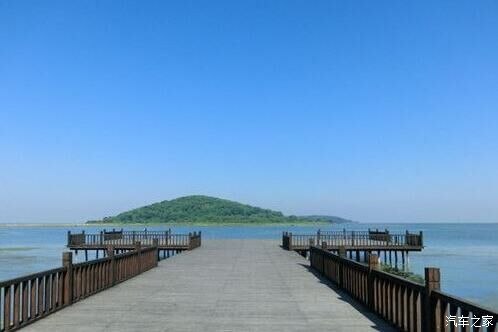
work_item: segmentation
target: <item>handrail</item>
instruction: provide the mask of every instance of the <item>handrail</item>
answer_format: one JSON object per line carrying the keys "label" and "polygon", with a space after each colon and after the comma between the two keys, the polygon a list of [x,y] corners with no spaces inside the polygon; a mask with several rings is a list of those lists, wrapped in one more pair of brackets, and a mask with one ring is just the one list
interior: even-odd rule
{"label": "handrail", "polygon": [[143,246],[152,245],[154,240],[157,239],[159,247],[178,247],[187,249],[192,248],[197,248],[200,244],[200,240],[201,232],[197,232],[186,234],[172,234],[171,230],[161,231],[150,231],[146,230],[142,231],[114,231],[108,231],[104,230],[98,233],[85,233],[84,229],[81,233],[72,233],[68,230],[67,237],[67,247],[106,247],[107,245],[124,246],[132,246],[136,241],[140,241]]}
{"label": "handrail", "polygon": [[0,310],[2,314],[0,320],[0,332],[17,330],[22,327],[87,297],[157,266],[158,259],[157,250],[157,240],[153,246],[142,248],[140,242],[136,242],[134,250],[118,255],[114,254],[115,250],[113,246],[109,246],[107,257],[73,265],[72,252],[64,252],[62,256],[62,267],[48,270],[0,282]]}
{"label": "handrail", "polygon": [[345,229],[342,231],[323,231],[319,230],[315,233],[307,234],[294,234],[290,232],[283,232],[282,237],[282,248],[289,250],[298,248],[302,249],[306,249],[311,245],[319,245],[325,241],[329,247],[337,247],[341,246],[352,247],[390,247],[394,248],[407,247],[423,248],[423,233],[414,234],[407,231],[404,233],[390,233],[387,230],[383,232],[375,231],[346,231]]}
{"label": "handrail", "polygon": [[348,259],[345,255],[346,251],[344,247],[339,248],[339,255],[311,245],[310,250],[310,260],[312,268],[339,287],[345,290],[361,303],[402,331],[414,331],[435,332],[459,329],[455,326],[448,326],[448,316],[453,315],[458,323],[458,316],[470,317],[474,315],[478,317],[488,316],[494,325],[487,329],[481,329],[478,331],[498,331],[497,322],[498,314],[491,310],[440,291],[440,273],[438,268],[425,268],[425,284],[420,284],[380,270],[377,255],[368,255],[368,265]]}
{"label": "handrail", "polygon": [[[481,320],[486,316],[493,324],[488,331],[493,331],[493,326],[497,332],[498,330],[498,313],[493,310],[449,294],[443,292],[439,290],[434,290],[431,294],[431,306],[433,311],[434,323],[434,332],[445,331],[446,325],[450,325],[454,328],[459,319],[458,317],[468,317],[471,325],[472,323],[472,318],[475,320]],[[483,324],[476,321],[476,327]],[[453,316],[453,321],[451,318]]]}

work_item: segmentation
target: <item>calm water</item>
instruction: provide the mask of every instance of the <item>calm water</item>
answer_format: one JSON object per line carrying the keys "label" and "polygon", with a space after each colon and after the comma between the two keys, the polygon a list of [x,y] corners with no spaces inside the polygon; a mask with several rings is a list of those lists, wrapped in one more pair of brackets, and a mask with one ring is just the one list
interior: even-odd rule
{"label": "calm water", "polygon": [[[345,227],[349,230],[365,230],[370,227],[382,229],[387,228],[393,232],[409,230],[413,232],[423,231],[425,248],[422,253],[410,253],[410,269],[414,272],[422,274],[424,266],[435,266],[441,269],[443,290],[455,295],[498,309],[498,224],[352,224]],[[100,231],[100,228],[82,227],[0,227],[0,280],[7,279],[59,266],[61,262],[61,253],[65,248],[67,230],[77,232],[84,228],[87,233]],[[248,227],[233,226],[208,227],[173,227],[173,232],[182,233],[201,229],[204,238],[251,238],[280,239],[282,231],[303,232],[316,232],[317,227],[252,226]],[[321,226],[321,230],[343,229],[343,225],[336,226]],[[168,227],[148,227],[149,230],[162,230]],[[139,227],[130,227],[126,229],[144,229]]]}

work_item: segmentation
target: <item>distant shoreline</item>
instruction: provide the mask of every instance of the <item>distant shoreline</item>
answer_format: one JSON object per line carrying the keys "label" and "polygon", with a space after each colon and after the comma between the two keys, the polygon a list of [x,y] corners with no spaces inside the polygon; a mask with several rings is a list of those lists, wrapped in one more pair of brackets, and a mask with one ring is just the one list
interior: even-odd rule
{"label": "distant shoreline", "polygon": [[349,223],[339,224],[324,222],[306,222],[284,223],[208,223],[196,222],[190,223],[184,222],[186,223],[89,223],[36,223],[0,223],[0,228],[13,227],[71,227],[103,227],[107,226],[124,228],[128,226],[136,227],[140,226],[144,227],[151,226],[155,227],[160,226],[180,227],[193,226],[201,226],[205,227],[214,226],[253,226],[257,227],[264,226],[315,226],[342,225],[346,225]]}
{"label": "distant shoreline", "polygon": [[208,227],[209,226],[251,226],[256,227],[265,226],[338,226],[343,225],[346,227],[350,225],[366,224],[371,225],[402,225],[406,224],[417,225],[432,225],[436,224],[449,225],[461,225],[465,224],[480,225],[487,225],[498,224],[498,222],[362,222],[340,223],[318,222],[305,222],[283,223],[189,223],[185,222],[185,223],[108,223],[93,223],[89,224],[85,223],[0,223],[0,228],[17,227],[17,228],[30,227],[91,227],[103,227],[107,226],[116,227],[125,227],[130,226],[134,227],[141,226],[145,227],[150,226],[166,226],[175,227],[198,226]]}

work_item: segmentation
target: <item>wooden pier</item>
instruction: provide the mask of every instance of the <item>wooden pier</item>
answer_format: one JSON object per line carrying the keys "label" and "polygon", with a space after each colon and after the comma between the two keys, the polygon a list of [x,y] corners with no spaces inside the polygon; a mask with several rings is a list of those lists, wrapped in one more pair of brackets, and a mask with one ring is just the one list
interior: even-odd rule
{"label": "wooden pier", "polygon": [[287,250],[293,250],[305,257],[309,256],[309,251],[312,246],[316,245],[334,253],[339,254],[339,250],[344,250],[346,256],[357,261],[367,262],[368,256],[375,253],[386,264],[397,267],[399,265],[404,267],[407,266],[410,252],[418,252],[423,250],[423,233],[414,234],[407,231],[404,233],[391,233],[387,230],[383,231],[376,230],[360,231],[346,231],[345,229],[341,231],[318,231],[312,234],[297,234],[290,232],[283,232],[282,237],[282,247]]}
{"label": "wooden pier", "polygon": [[[420,284],[383,271],[379,267],[379,258],[376,253],[367,251],[367,263],[362,263],[348,257],[344,246],[339,246],[338,252],[330,248],[326,241],[322,241],[320,246],[311,245],[307,249],[309,261],[292,248],[292,235],[284,233],[283,240],[290,241],[290,250],[282,250],[275,240],[211,240],[201,244],[200,233],[190,234],[188,238],[195,242],[183,254],[159,262],[159,239],[154,239],[144,247],[139,240],[126,252],[116,254],[115,244],[129,246],[124,239],[126,231],[101,240],[108,246],[106,257],[75,264],[70,251],[63,254],[62,267],[6,281],[0,282],[0,332],[13,331],[24,327],[26,331],[246,331],[385,331],[430,332],[463,331],[498,332],[498,313],[441,291],[441,278],[439,269],[432,267],[425,268],[425,283]],[[460,329],[447,322],[450,317],[485,317],[492,323],[487,327],[471,328],[467,325]],[[393,242],[391,233],[387,239],[386,232],[372,231],[368,236],[369,245]],[[422,246],[422,234],[417,238],[407,232],[402,240],[394,241],[395,246]],[[101,246],[99,234],[85,234],[85,243],[69,243],[69,246]],[[331,241],[335,234],[328,234]]]}
{"label": "wooden pier", "polygon": [[202,247],[160,262],[158,267],[119,285],[54,314],[27,327],[24,331],[48,332],[59,331],[245,331],[394,331],[390,326],[361,306],[344,292],[338,291],[329,283],[309,271],[309,262],[299,255],[281,250],[275,240],[204,240]]}

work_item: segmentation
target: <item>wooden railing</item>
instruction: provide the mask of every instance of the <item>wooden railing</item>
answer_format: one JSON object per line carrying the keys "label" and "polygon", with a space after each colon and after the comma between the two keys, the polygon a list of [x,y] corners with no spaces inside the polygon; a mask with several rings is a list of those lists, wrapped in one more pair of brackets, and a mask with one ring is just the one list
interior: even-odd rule
{"label": "wooden railing", "polygon": [[58,268],[45,271],[9,280],[0,282],[0,331],[13,331],[33,322],[84,298],[101,291],[157,266],[158,257],[157,252],[157,243],[153,246],[142,248],[139,242],[135,244],[135,249],[126,253],[114,255],[114,247],[110,246],[108,250],[108,256],[104,258],[77,264],[72,264],[72,252],[64,252],[62,258],[63,266]]}
{"label": "wooden railing", "polygon": [[[77,246],[82,247],[93,247],[97,246],[104,247],[108,245],[123,246],[132,246],[136,241],[140,241],[144,246],[148,245],[152,245],[154,240],[157,239],[159,247],[175,247],[196,248],[195,243],[191,246],[190,242],[192,238],[193,234],[172,234],[171,230],[161,231],[114,231],[108,232],[104,230],[99,233],[89,234],[84,231],[75,234],[68,231],[67,240],[67,247],[73,247]],[[201,232],[194,232],[196,241],[201,242],[196,238],[201,236]]]}
{"label": "wooden railing", "polygon": [[189,233],[189,250],[191,250],[197,248],[201,246],[201,232],[199,231],[200,232]]}
{"label": "wooden railing", "polygon": [[423,233],[416,234],[412,234],[407,231],[405,233],[393,234],[383,232],[361,231],[322,231],[318,230],[317,233],[301,234],[294,234],[290,232],[283,232],[282,239],[282,245],[284,249],[291,250],[298,248],[308,248],[310,243],[319,245],[323,242],[327,243],[328,247],[337,247],[341,246],[352,247],[408,247],[423,247]]}
{"label": "wooden railing", "polygon": [[123,234],[123,229],[116,231],[117,230],[107,231],[104,229],[102,233],[103,233],[103,237],[104,241],[109,240],[113,240],[122,238]]}
{"label": "wooden railing", "polygon": [[[317,247],[310,247],[310,259],[312,268],[339,287],[345,290],[361,303],[402,331],[422,331],[426,332],[453,331],[498,331],[497,325],[498,314],[490,310],[444,293],[440,291],[440,273],[438,268],[425,268],[425,284],[419,284],[380,270],[378,257],[374,255],[369,256],[368,265],[356,262],[345,257],[345,247],[340,248],[338,255]],[[459,317],[488,317],[493,325],[487,327],[471,328],[467,325],[459,329],[451,320],[452,315],[459,322]]]}
{"label": "wooden railing", "polygon": [[390,239],[390,235],[388,230],[387,229],[384,231],[379,231],[378,229],[374,230],[372,230],[368,229],[369,234],[369,238],[375,240],[385,241],[389,241]]}
{"label": "wooden railing", "polygon": [[82,233],[78,234],[70,234],[72,233],[68,232],[68,238],[67,245],[69,246],[74,245],[78,245],[83,244],[86,242],[84,230]]}

